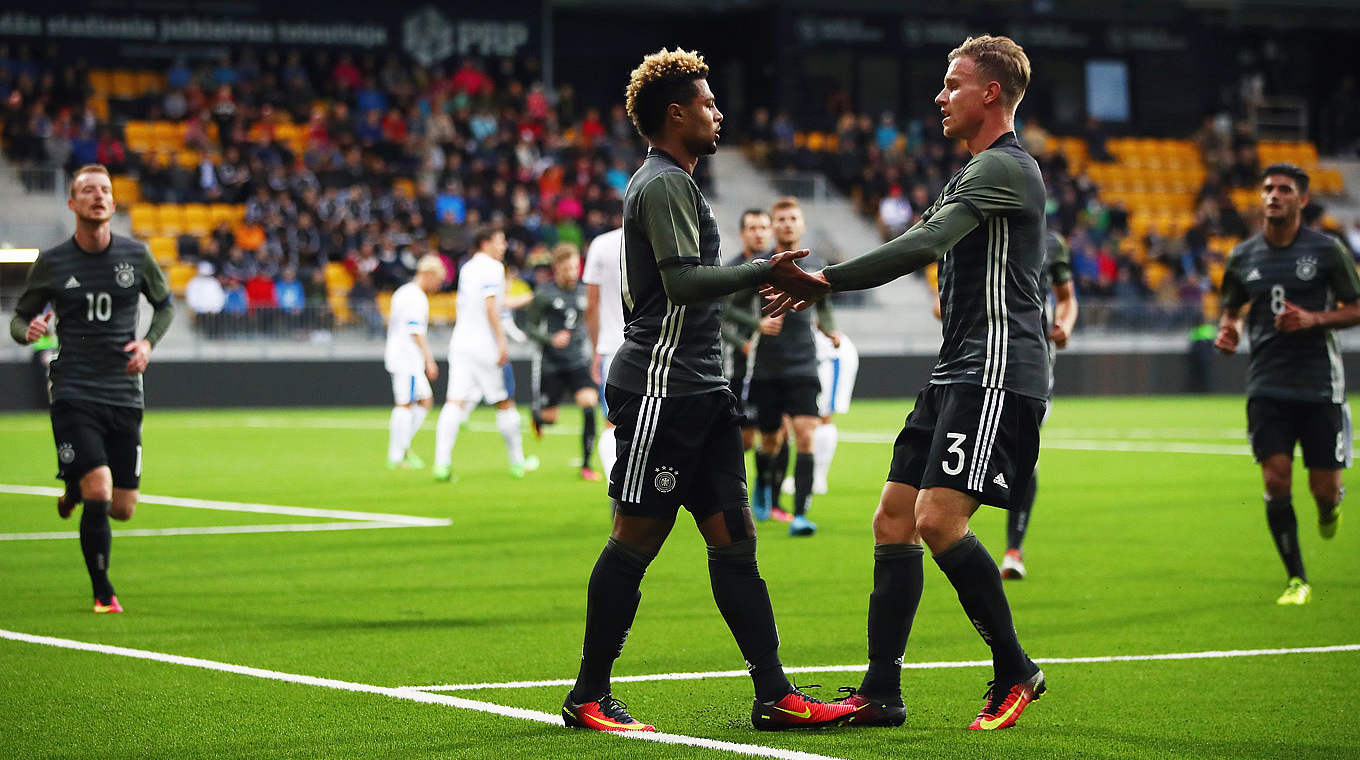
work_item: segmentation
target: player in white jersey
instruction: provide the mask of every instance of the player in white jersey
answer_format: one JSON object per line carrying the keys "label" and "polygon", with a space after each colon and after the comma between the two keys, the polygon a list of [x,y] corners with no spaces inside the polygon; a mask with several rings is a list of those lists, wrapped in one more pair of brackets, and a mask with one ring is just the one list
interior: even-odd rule
{"label": "player in white jersey", "polygon": [[507,245],[503,231],[488,228],[478,232],[474,239],[474,255],[460,269],[458,289],[458,315],[450,342],[450,376],[447,398],[437,422],[434,476],[439,481],[451,481],[451,458],[459,427],[480,401],[497,407],[496,425],[506,444],[512,477],[520,477],[539,466],[538,458],[524,456],[520,429],[521,421],[514,402],[514,380],[508,354],[506,335],[501,317],[506,298],[504,258]]}
{"label": "player in white jersey", "polygon": [[614,438],[614,426],[608,419],[609,408],[605,401],[604,386],[614,354],[624,341],[624,319],[622,305],[620,259],[623,241],[623,229],[619,228],[598,235],[588,247],[582,280],[586,284],[587,302],[585,318],[593,350],[592,377],[600,387],[600,399],[605,415],[605,429],[598,439],[597,448],[605,475],[611,474],[617,453]]}
{"label": "player in white jersey", "polygon": [[394,400],[389,426],[388,468],[424,469],[424,463],[410,449],[410,444],[432,406],[432,390],[429,382],[438,377],[438,369],[427,339],[429,308],[428,295],[438,291],[447,276],[441,258],[427,254],[419,260],[414,278],[394,292],[390,307],[388,332],[384,358],[385,368],[391,374]]}
{"label": "player in white jersey", "polygon": [[857,350],[849,338],[842,333],[838,335],[838,345],[833,345],[832,340],[819,331],[813,331],[818,357],[818,372],[821,385],[821,392],[818,397],[818,411],[822,422],[814,433],[813,449],[814,455],[814,473],[813,494],[823,494],[827,493],[827,475],[838,444],[838,430],[832,419],[833,415],[848,411],[858,371],[859,357]]}

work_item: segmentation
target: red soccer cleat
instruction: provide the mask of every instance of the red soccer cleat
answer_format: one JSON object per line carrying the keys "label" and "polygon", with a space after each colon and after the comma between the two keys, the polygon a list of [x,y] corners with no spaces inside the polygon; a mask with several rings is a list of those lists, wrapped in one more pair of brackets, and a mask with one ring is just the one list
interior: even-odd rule
{"label": "red soccer cleat", "polygon": [[628,714],[624,704],[607,694],[599,700],[580,704],[572,703],[570,691],[564,702],[562,713],[566,727],[581,728],[599,731],[614,732],[634,731],[655,732],[656,728],[652,725],[641,723]]}
{"label": "red soccer cleat", "polygon": [[771,508],[770,517],[775,520],[780,522],[789,523],[793,521],[793,515],[779,507],[776,506]]}
{"label": "red soccer cleat", "polygon": [[969,726],[969,730],[999,730],[1013,726],[1029,703],[1037,700],[1047,691],[1043,671],[1039,669],[1032,677],[1003,689],[997,682],[992,682],[987,693],[987,702],[973,723]]}
{"label": "red soccer cleat", "polygon": [[599,482],[603,480],[603,476],[598,472],[587,466],[583,466],[580,471],[580,475],[583,480],[594,482]]}
{"label": "red soccer cleat", "polygon": [[124,611],[116,596],[110,596],[110,600],[107,605],[102,603],[97,597],[94,602],[93,611],[96,614],[106,614],[123,613]]}
{"label": "red soccer cleat", "polygon": [[863,706],[847,704],[828,704],[812,697],[796,688],[777,701],[771,702],[754,701],[752,713],[752,723],[757,730],[773,731],[800,728],[826,727],[846,724]]}
{"label": "red soccer cleat", "polygon": [[846,720],[846,725],[857,726],[875,726],[894,727],[903,725],[906,715],[905,706],[900,697],[888,700],[867,697],[853,687],[843,687],[838,690],[849,695],[838,700],[834,704],[857,707],[856,713]]}

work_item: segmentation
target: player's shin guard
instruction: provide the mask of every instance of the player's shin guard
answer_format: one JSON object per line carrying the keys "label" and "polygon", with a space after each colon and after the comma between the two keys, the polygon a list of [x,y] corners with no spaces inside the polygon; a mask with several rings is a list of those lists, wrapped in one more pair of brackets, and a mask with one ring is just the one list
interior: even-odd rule
{"label": "player's shin guard", "polygon": [[617,456],[614,428],[607,425],[605,429],[599,436],[598,449],[605,478],[610,479]]}
{"label": "player's shin guard", "polygon": [[858,693],[886,699],[900,694],[901,667],[911,628],[923,592],[923,565],[924,549],[920,544],[879,544],[874,547],[874,587],[869,599],[867,632],[869,664]]}
{"label": "player's shin guard", "polygon": [[611,537],[597,561],[589,581],[585,632],[581,664],[576,683],[571,693],[571,700],[578,704],[598,700],[609,691],[610,674],[613,663],[621,653],[640,601],[639,587],[646,570],[655,555]]}
{"label": "player's shin guard", "polygon": [[767,701],[780,699],[793,689],[785,675],[778,654],[778,634],[766,585],[759,575],[755,552],[756,538],[748,538],[723,546],[708,546],[710,580],[715,602],[738,644],[753,679],[757,700]]}
{"label": "player's shin guard", "polygon": [[512,407],[508,409],[499,409],[496,414],[496,425],[505,443],[510,465],[522,464],[524,460],[521,431],[521,419],[517,410]]}
{"label": "player's shin guard", "polygon": [[1297,534],[1297,521],[1291,498],[1287,496],[1279,499],[1266,498],[1266,513],[1269,530],[1290,578],[1298,578],[1307,581]]}
{"label": "player's shin guard", "polygon": [[108,604],[114,594],[114,589],[108,578],[108,571],[111,546],[111,530],[108,513],[111,505],[109,500],[85,499],[79,530],[80,544],[92,585],[93,594],[100,602]]}
{"label": "player's shin guard", "polygon": [[1011,507],[1007,513],[1007,549],[1021,550],[1029,524],[1029,520],[1037,493],[1037,484],[1038,474],[1037,467],[1028,482],[1021,491],[1013,496]]}
{"label": "player's shin guard", "polygon": [[795,493],[794,512],[796,516],[805,514],[810,503],[813,488],[814,468],[814,454],[798,452],[796,456],[794,481],[795,485]]}
{"label": "player's shin guard", "polygon": [[592,406],[582,407],[583,420],[582,443],[582,467],[589,467],[592,455],[595,447],[596,435],[596,407]]}
{"label": "player's shin guard", "polygon": [[436,447],[434,464],[436,468],[448,468],[451,464],[451,457],[463,416],[463,410],[456,404],[452,402],[446,402],[443,406],[439,415],[436,426]]}
{"label": "player's shin guard", "polygon": [[1028,659],[1020,646],[998,567],[990,555],[971,530],[960,540],[942,552],[934,555],[934,559],[953,585],[966,614],[993,653],[995,680],[999,683],[1010,683],[1027,678]]}
{"label": "player's shin guard", "polygon": [[820,424],[814,433],[813,446],[813,452],[815,461],[814,482],[822,483],[826,481],[831,463],[834,457],[838,442],[838,429],[834,423]]}
{"label": "player's shin guard", "polygon": [[410,437],[410,422],[411,416],[409,407],[395,406],[392,410],[389,423],[389,440],[388,461],[394,463],[399,462],[403,459]]}

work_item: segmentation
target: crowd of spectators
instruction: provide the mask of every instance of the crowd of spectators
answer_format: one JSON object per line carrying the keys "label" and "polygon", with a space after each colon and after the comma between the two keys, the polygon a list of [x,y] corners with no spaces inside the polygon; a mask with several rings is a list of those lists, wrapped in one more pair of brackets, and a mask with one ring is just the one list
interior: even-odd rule
{"label": "crowd of spectators", "polygon": [[[394,55],[250,50],[205,65],[177,60],[165,70],[165,88],[110,105],[111,120],[101,123],[86,105],[90,94],[84,63],[47,69],[29,49],[0,45],[0,93],[7,157],[21,165],[74,166],[93,161],[138,178],[142,199],[152,203],[244,203],[244,222],[218,225],[207,238],[181,237],[178,255],[223,284],[225,310],[308,306],[325,307],[324,264],[342,261],[355,282],[351,300],[366,305],[370,292],[389,291],[409,279],[419,256],[431,252],[445,258],[451,291],[476,229],[486,224],[503,228],[509,241],[506,266],[532,280],[532,270],[558,241],[585,247],[594,236],[621,224],[623,190],[644,149],[621,104],[603,110],[579,105],[569,85],[550,94],[538,81],[534,59],[463,60],[427,69]],[[132,152],[119,132],[127,119],[184,123],[184,152]],[[303,146],[279,136],[284,124],[305,125]],[[297,295],[286,307],[281,293]]]}

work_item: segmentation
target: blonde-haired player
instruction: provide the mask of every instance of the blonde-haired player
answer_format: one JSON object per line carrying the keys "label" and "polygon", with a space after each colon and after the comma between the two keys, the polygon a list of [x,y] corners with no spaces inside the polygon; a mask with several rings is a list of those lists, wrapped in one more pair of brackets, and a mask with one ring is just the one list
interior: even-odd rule
{"label": "blonde-haired player", "polygon": [[388,468],[422,469],[425,463],[410,450],[410,443],[432,407],[433,394],[430,383],[438,377],[438,368],[427,339],[429,310],[428,294],[437,292],[445,280],[447,272],[441,258],[427,254],[419,260],[414,278],[394,291],[391,302],[388,331],[384,358],[385,368],[391,374],[394,402],[389,424]]}

